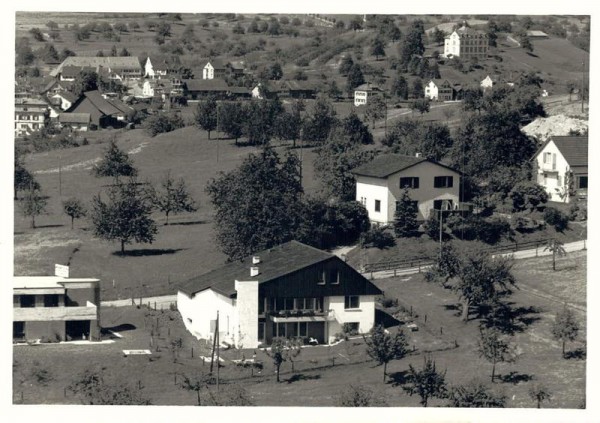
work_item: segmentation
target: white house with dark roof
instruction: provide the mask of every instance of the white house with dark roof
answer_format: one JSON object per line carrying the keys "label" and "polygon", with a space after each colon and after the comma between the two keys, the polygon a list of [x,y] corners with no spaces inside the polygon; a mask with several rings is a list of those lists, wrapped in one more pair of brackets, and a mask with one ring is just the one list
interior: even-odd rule
{"label": "white house with dark roof", "polygon": [[452,101],[455,97],[455,92],[452,84],[446,79],[432,79],[424,86],[424,97],[429,99],[433,101]]}
{"label": "white house with dark roof", "polygon": [[274,337],[300,337],[307,343],[311,338],[321,343],[331,343],[346,324],[359,333],[367,333],[375,324],[375,297],[383,294],[375,285],[335,255],[320,250],[295,241],[291,241],[257,253],[240,261],[235,261],[183,283],[178,289],[177,304],[186,328],[191,334],[199,339],[213,339],[216,326],[217,312],[219,317],[219,340],[244,348],[256,348],[261,344],[270,344]]}
{"label": "white house with dark roof", "polygon": [[461,175],[458,171],[438,162],[422,157],[393,154],[385,154],[377,157],[373,160],[352,170],[356,178],[356,200],[365,206],[368,212],[370,220],[375,223],[388,224],[393,222],[397,203],[400,199],[405,187],[411,188],[409,192],[411,199],[417,203],[419,213],[418,218],[423,221],[428,218],[431,211],[449,208],[455,209],[459,206],[460,179]]}
{"label": "white house with dark roof", "polygon": [[212,80],[210,79],[220,78],[224,77],[227,70],[228,63],[222,60],[218,59],[210,59],[203,68],[202,79],[207,79]]}
{"label": "white house with dark roof", "polygon": [[550,201],[569,203],[579,198],[586,198],[588,186],[588,136],[553,136],[546,141],[534,155],[533,160],[537,170],[536,175],[537,183],[544,187],[550,197]]}
{"label": "white house with dark roof", "polygon": [[450,35],[445,37],[444,50],[443,56],[448,58],[455,57],[459,57],[467,59],[474,57],[483,59],[487,57],[489,46],[489,39],[487,33],[464,26],[455,30]]}
{"label": "white house with dark roof", "polygon": [[370,83],[365,83],[355,88],[354,95],[354,105],[357,107],[362,105],[366,105],[368,103],[368,99],[374,96],[381,94],[381,89],[377,86]]}

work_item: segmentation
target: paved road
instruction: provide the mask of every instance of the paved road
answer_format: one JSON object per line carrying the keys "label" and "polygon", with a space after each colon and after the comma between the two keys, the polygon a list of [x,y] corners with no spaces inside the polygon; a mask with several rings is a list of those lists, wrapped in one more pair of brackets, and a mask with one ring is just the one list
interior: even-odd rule
{"label": "paved road", "polygon": [[[392,270],[373,272],[369,272],[363,273],[363,276],[372,279],[380,279],[413,274],[418,273],[428,268],[430,266],[417,267],[404,269],[396,271]],[[503,257],[512,256],[516,259],[533,258],[531,257],[546,256],[552,254],[551,252],[543,250],[543,246],[538,249],[533,249],[501,254]],[[566,244],[564,246],[565,251],[568,252],[578,251],[586,249],[586,241],[582,240]]]}

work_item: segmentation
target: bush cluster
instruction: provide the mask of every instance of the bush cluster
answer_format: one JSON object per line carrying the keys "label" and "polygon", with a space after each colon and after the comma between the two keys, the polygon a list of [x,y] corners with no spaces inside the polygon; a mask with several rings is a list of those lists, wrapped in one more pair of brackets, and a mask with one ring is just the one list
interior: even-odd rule
{"label": "bush cluster", "polygon": [[473,215],[466,218],[455,215],[450,217],[445,221],[454,236],[466,240],[478,240],[490,244],[495,244],[505,236],[509,234],[511,230],[509,222],[505,219],[501,218],[497,218],[485,219],[481,217]]}
{"label": "bush cluster", "polygon": [[361,248],[375,247],[376,248],[383,249],[391,247],[395,245],[395,239],[393,235],[385,230],[383,227],[374,227],[369,230],[361,235],[360,240],[360,244]]}
{"label": "bush cluster", "polygon": [[544,212],[544,219],[546,223],[554,227],[557,231],[561,232],[565,230],[568,226],[569,216],[557,209],[552,207],[547,207]]}

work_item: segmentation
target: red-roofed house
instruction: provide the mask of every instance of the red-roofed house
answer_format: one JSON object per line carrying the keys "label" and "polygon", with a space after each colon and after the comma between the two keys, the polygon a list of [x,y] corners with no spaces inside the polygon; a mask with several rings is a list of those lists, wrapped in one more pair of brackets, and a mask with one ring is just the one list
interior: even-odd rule
{"label": "red-roofed house", "polygon": [[537,168],[537,183],[543,186],[550,197],[550,201],[569,203],[579,198],[586,198],[588,186],[588,136],[555,136],[548,139],[536,153],[533,158],[535,164]]}
{"label": "red-roofed house", "polygon": [[356,200],[365,206],[372,222],[388,224],[393,222],[397,203],[401,197],[405,187],[410,188],[410,198],[417,203],[419,213],[418,218],[423,221],[428,218],[431,210],[439,210],[447,207],[458,208],[459,202],[460,172],[438,162],[421,157],[392,154],[385,154],[377,157],[373,160],[352,170],[356,178]]}
{"label": "red-roofed house", "polygon": [[221,341],[247,348],[256,348],[261,344],[270,344],[274,337],[299,337],[308,342],[312,338],[321,343],[333,343],[336,333],[342,332],[344,323],[359,333],[366,333],[373,327],[375,320],[375,297],[382,293],[376,286],[335,255],[317,249],[295,241],[290,241],[196,277],[182,284],[178,289],[177,304],[187,330],[197,338],[212,339],[215,332],[217,313],[219,314],[219,337]]}

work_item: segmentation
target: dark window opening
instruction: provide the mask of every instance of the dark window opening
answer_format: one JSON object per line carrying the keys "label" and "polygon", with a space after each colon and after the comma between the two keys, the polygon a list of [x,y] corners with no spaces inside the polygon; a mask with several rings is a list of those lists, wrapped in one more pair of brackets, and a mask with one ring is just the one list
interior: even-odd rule
{"label": "dark window opening", "polygon": [[434,178],[434,188],[449,188],[453,187],[453,177],[451,176],[437,176],[435,177]]}
{"label": "dark window opening", "polygon": [[332,284],[339,284],[339,271],[336,269],[331,269],[329,272],[329,283]]}
{"label": "dark window opening", "polygon": [[400,180],[400,188],[407,188],[418,189],[419,187],[419,178],[417,177],[401,177]]}
{"label": "dark window opening", "polygon": [[578,178],[578,188],[581,189],[587,189],[588,187],[588,176],[581,176],[579,177]]}
{"label": "dark window opening", "polygon": [[379,200],[375,200],[375,212],[380,212],[381,210],[381,201]]}
{"label": "dark window opening", "polygon": [[84,339],[89,339],[90,331],[90,323],[89,319],[84,321],[67,321],[65,324],[65,328],[67,339],[77,340]]}
{"label": "dark window opening", "polygon": [[349,296],[345,296],[345,301],[344,308],[347,309],[358,309],[360,305],[359,296],[353,295]]}
{"label": "dark window opening", "polygon": [[35,307],[35,295],[21,295],[20,298],[20,307],[23,308],[31,307]]}
{"label": "dark window opening", "polygon": [[44,307],[58,307],[59,303],[59,295],[55,294],[51,294],[49,295],[44,295]]}
{"label": "dark window opening", "polygon": [[19,339],[17,340],[25,339],[25,322],[20,321],[17,321],[13,322],[13,339]]}

